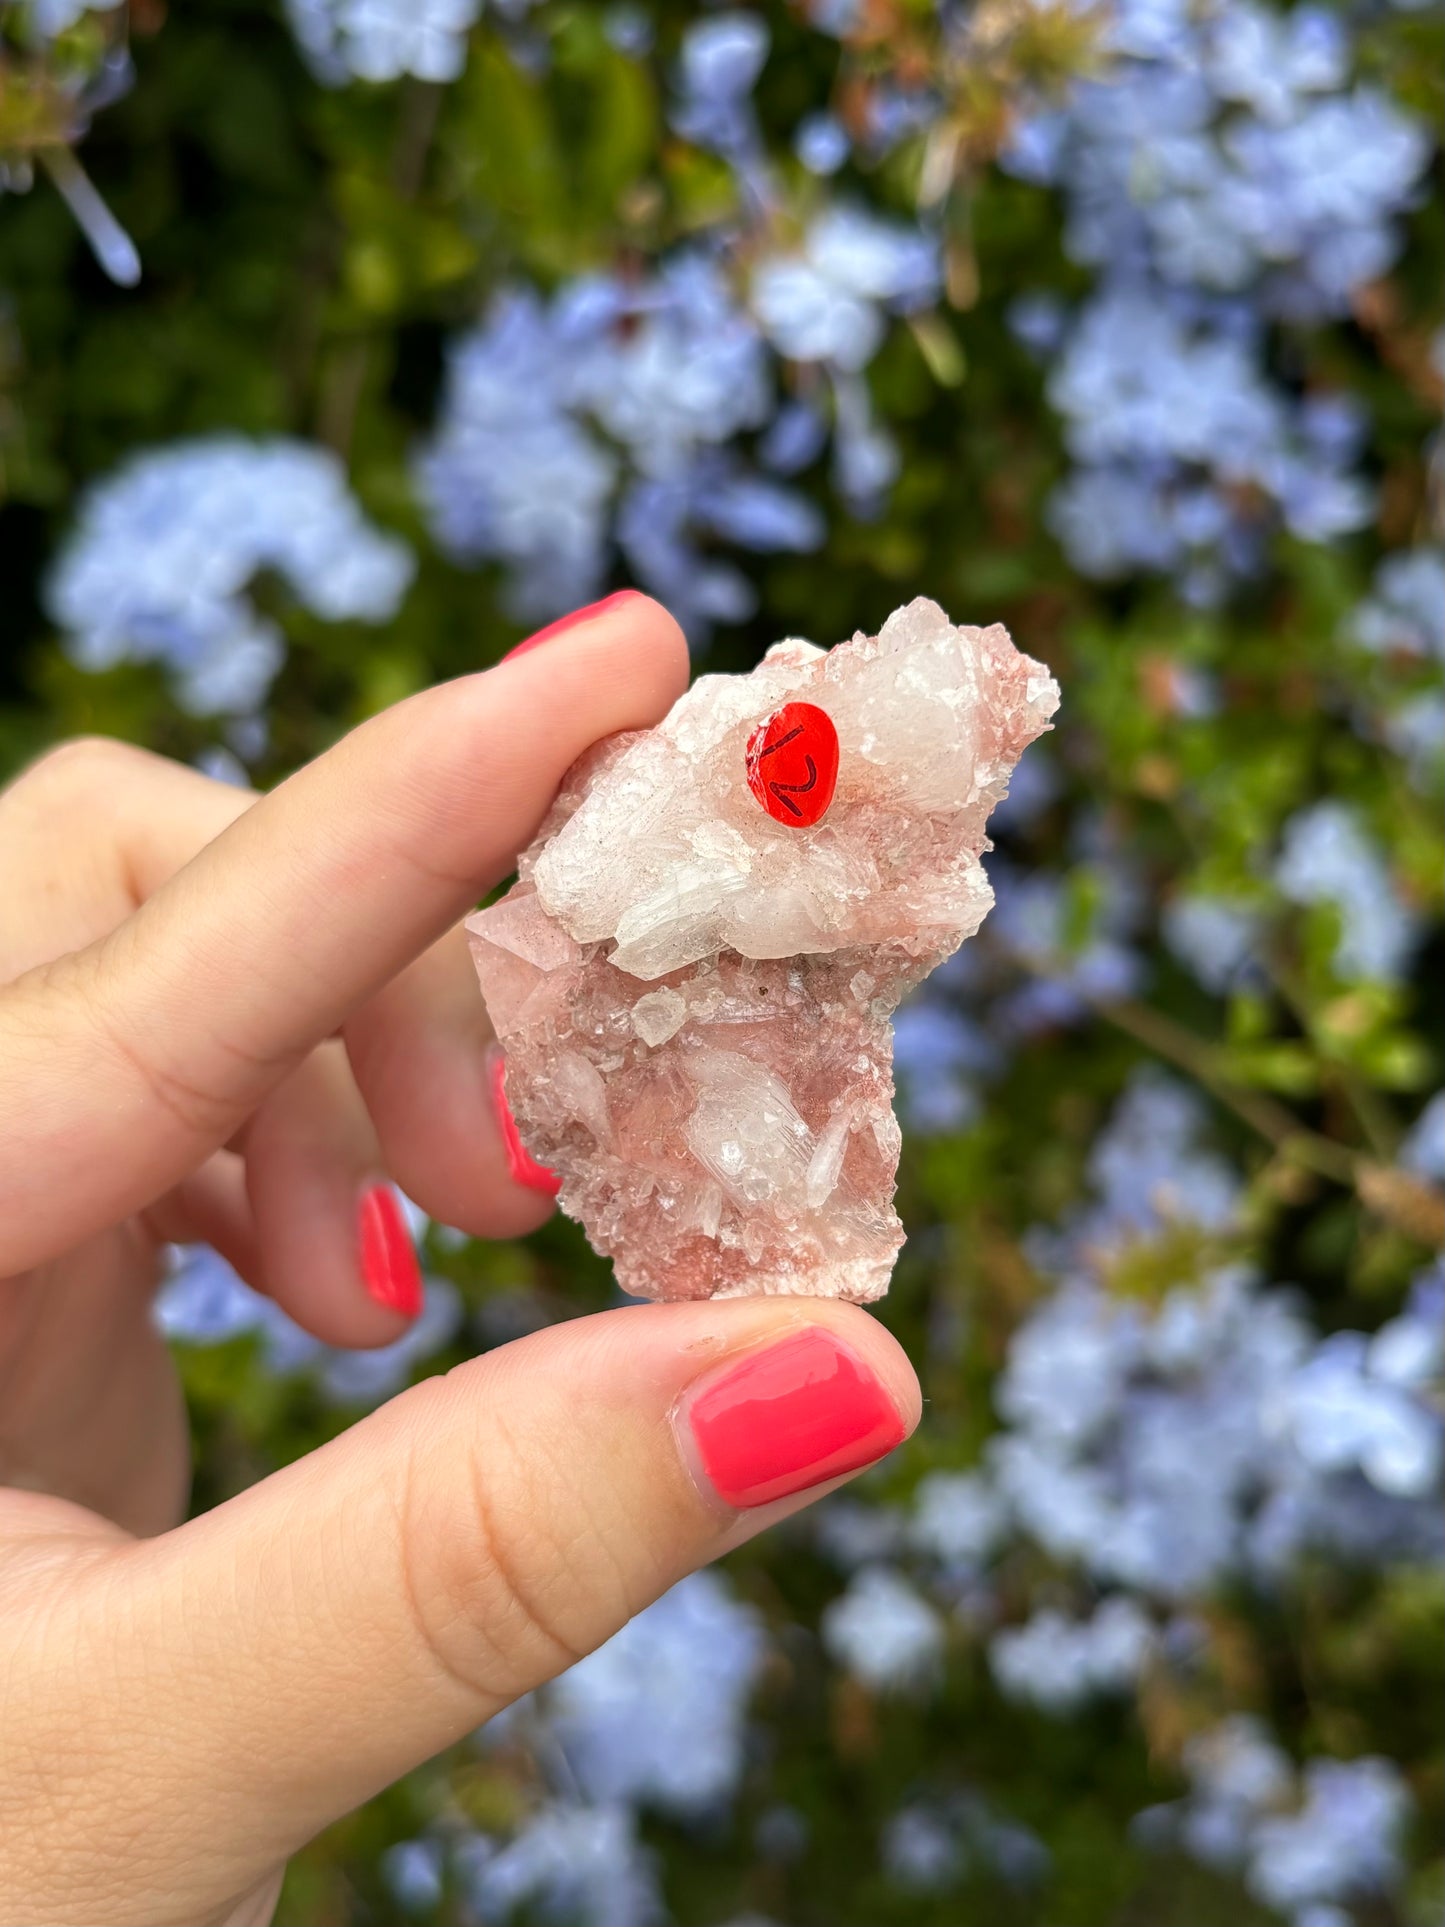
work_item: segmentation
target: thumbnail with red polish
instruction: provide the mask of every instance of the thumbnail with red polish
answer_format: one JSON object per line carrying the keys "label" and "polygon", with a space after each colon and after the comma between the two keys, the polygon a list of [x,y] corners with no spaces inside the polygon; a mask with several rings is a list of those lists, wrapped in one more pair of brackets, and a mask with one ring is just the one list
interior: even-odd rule
{"label": "thumbnail with red polish", "polygon": [[369,1294],[380,1306],[413,1319],[422,1310],[423,1288],[419,1261],[399,1203],[390,1185],[378,1182],[363,1191],[358,1208],[358,1241],[361,1276]]}
{"label": "thumbnail with red polish", "polygon": [[502,1138],[509,1173],[514,1181],[526,1187],[554,1197],[559,1193],[562,1184],[556,1174],[533,1158],[523,1143],[506,1096],[505,1085],[506,1064],[503,1052],[494,1046],[488,1067],[492,1100]]}
{"label": "thumbnail with red polish", "polygon": [[568,631],[601,615],[613,607],[638,596],[638,591],[622,590],[567,614],[521,641],[502,658],[503,662],[513,660]]}
{"label": "thumbnail with red polish", "polygon": [[736,1508],[757,1507],[865,1466],[901,1444],[907,1429],[885,1388],[856,1355],[822,1327],[812,1327],[741,1360],[701,1386],[686,1410],[703,1470],[722,1500]]}

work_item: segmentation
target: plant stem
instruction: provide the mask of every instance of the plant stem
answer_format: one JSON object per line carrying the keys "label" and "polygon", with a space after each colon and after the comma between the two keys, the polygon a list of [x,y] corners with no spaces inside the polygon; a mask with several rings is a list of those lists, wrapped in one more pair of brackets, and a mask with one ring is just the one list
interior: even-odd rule
{"label": "plant stem", "polygon": [[1215,1050],[1207,1041],[1151,1007],[1132,1000],[1096,1000],[1093,1006],[1100,1015],[1156,1053],[1187,1071],[1225,1105],[1289,1159],[1353,1189],[1357,1178],[1358,1155],[1347,1148],[1303,1126],[1290,1110],[1270,1096],[1239,1086],[1220,1068]]}

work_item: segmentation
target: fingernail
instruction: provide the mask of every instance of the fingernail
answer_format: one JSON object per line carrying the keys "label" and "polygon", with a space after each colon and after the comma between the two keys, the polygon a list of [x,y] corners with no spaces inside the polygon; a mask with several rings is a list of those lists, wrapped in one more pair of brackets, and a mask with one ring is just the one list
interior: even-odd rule
{"label": "fingernail", "polygon": [[358,1211],[358,1236],[360,1271],[367,1291],[378,1304],[409,1319],[419,1315],[423,1301],[422,1277],[417,1255],[396,1195],[389,1184],[382,1182],[369,1186],[361,1195]]}
{"label": "fingernail", "polygon": [[495,1044],[490,1051],[488,1070],[492,1100],[503,1142],[509,1173],[513,1181],[554,1198],[561,1190],[561,1181],[556,1174],[533,1158],[522,1141],[505,1092],[505,1055]]}
{"label": "fingernail", "polygon": [[639,598],[640,592],[628,589],[619,591],[562,617],[520,642],[502,658],[503,662],[515,659],[563,633],[597,617],[609,609],[626,601]]}
{"label": "fingernail", "polygon": [[811,1327],[720,1371],[692,1393],[683,1410],[703,1473],[726,1505],[742,1509],[763,1505],[865,1466],[901,1444],[907,1428],[882,1384],[854,1353],[821,1327]]}

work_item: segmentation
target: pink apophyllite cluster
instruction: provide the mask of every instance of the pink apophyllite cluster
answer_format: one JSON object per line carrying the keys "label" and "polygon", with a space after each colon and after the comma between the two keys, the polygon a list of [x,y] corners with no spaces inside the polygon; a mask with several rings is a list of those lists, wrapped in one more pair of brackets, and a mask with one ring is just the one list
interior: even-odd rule
{"label": "pink apophyllite cluster", "polygon": [[483,996],[506,1055],[506,1092],[526,1149],[561,1178],[560,1200],[631,1293],[664,1300],[790,1292],[870,1301],[885,1292],[903,1233],[892,1203],[901,1138],[892,1108],[891,1015],[902,997],[978,928],[993,900],[980,860],[987,819],[1025,746],[1047,727],[1059,690],[1045,668],[1016,650],[1004,628],[954,627],[939,606],[921,599],[893,613],[876,639],[859,635],[826,652],[796,639],[777,644],[750,675],[701,677],[656,728],[603,741],[572,769],[506,897],[468,921]]}

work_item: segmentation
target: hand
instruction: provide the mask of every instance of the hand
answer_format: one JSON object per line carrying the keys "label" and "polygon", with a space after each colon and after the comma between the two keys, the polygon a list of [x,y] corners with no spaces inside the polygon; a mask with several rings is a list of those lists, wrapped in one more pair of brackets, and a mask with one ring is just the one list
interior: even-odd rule
{"label": "hand", "polygon": [[265,1922],[288,1854],[329,1822],[598,1644],[672,1583],[897,1444],[917,1420],[917,1383],[893,1340],[856,1307],[781,1299],[627,1308],[542,1332],[411,1389],[322,1450],[187,1524],[185,1413],[148,1309],[164,1242],[206,1240],[322,1340],[359,1347],[391,1342],[414,1307],[415,1264],[383,1219],[388,1176],[438,1219],[483,1236],[533,1228],[549,1203],[511,1178],[486,1079],[487,1027],[457,923],[530,838],[568,764],[597,737],[659,719],[686,681],[683,640],[656,604],[628,597],[491,670],[415,697],[369,722],[261,799],[116,743],[77,743],[45,757],[0,797],[0,1678],[0,1921],[22,1923]]}

